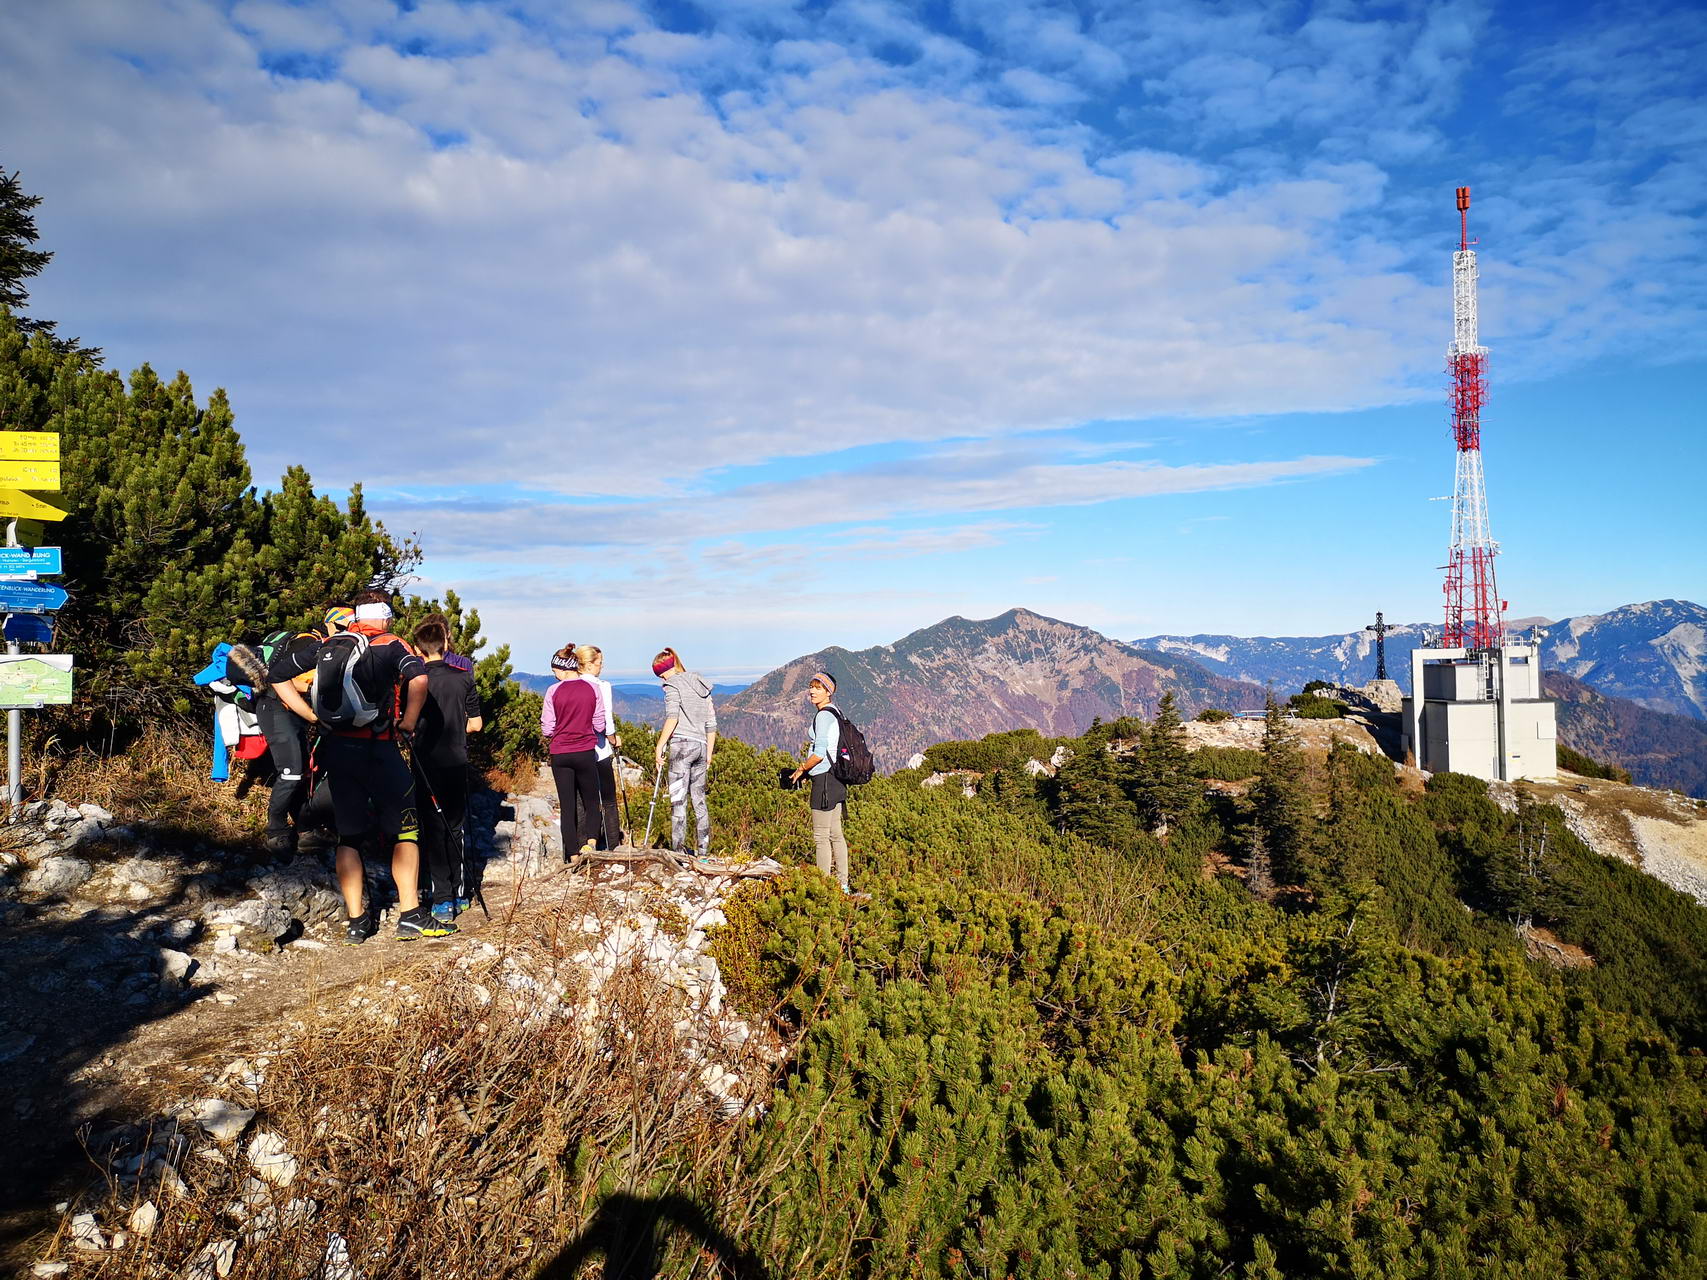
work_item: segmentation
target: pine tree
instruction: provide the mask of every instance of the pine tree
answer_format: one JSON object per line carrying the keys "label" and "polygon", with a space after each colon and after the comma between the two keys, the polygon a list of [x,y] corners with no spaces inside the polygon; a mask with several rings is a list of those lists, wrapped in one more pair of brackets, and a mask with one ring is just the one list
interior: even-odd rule
{"label": "pine tree", "polygon": [[[9,173],[0,164],[0,311],[20,312],[28,302],[28,291],[25,282],[40,274],[53,258],[53,252],[33,248],[39,239],[33,211],[41,204],[41,197],[28,194],[22,188],[17,171]],[[25,335],[44,334],[54,350],[64,353],[79,352],[93,358],[99,358],[99,349],[84,348],[75,340],[61,340],[54,337],[57,323],[16,314],[13,320]]]}
{"label": "pine tree", "polygon": [[1135,811],[1122,786],[1121,769],[1096,726],[1073,749],[1073,756],[1062,764],[1053,782],[1056,815],[1063,828],[1104,847],[1122,848],[1134,843],[1138,834]]}
{"label": "pine tree", "polygon": [[1303,876],[1309,840],[1310,806],[1305,779],[1305,764],[1301,748],[1282,711],[1271,694],[1267,698],[1263,747],[1264,763],[1251,792],[1254,822],[1260,830],[1277,878],[1284,883],[1298,883]]}
{"label": "pine tree", "polygon": [[1164,693],[1159,703],[1156,719],[1144,734],[1135,756],[1135,798],[1140,821],[1150,831],[1163,834],[1200,806],[1203,786],[1191,773],[1185,733],[1172,693]]}
{"label": "pine tree", "polygon": [[253,639],[275,629],[317,621],[322,609],[368,584],[389,585],[408,571],[418,551],[394,541],[366,515],[358,488],[343,507],[315,493],[307,473],[294,467],[274,494],[257,495],[229,401],[219,390],[200,408],[185,374],[167,384],[144,364],[127,384],[88,353],[56,346],[41,332],[27,339],[15,320],[0,312],[0,420],[10,429],[60,432],[64,491],[56,499],[69,512],[52,534],[63,550],[68,604],[56,617],[60,645],[78,655],[80,711],[70,713],[62,730],[73,736],[89,729],[88,703],[149,716],[189,702],[188,679],[219,641]]}

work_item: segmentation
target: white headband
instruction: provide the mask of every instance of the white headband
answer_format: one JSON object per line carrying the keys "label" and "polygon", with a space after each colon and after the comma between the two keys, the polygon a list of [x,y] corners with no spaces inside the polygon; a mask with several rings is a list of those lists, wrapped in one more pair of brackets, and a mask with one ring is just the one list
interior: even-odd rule
{"label": "white headband", "polygon": [[355,620],[360,621],[386,621],[392,617],[392,611],[388,604],[382,603],[369,603],[355,606]]}

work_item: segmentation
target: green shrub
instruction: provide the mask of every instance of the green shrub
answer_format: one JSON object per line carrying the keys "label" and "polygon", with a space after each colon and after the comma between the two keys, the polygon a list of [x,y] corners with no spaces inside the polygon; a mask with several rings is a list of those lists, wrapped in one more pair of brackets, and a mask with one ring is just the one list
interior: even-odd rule
{"label": "green shrub", "polygon": [[1232,747],[1203,747],[1193,753],[1191,759],[1191,771],[1197,778],[1236,781],[1254,777],[1260,772],[1263,762],[1263,754],[1260,750]]}
{"label": "green shrub", "polygon": [[1218,723],[1233,719],[1235,715],[1230,711],[1219,708],[1207,708],[1199,712],[1195,718],[1198,722],[1207,723]]}
{"label": "green shrub", "polygon": [[1347,712],[1346,704],[1337,700],[1325,698],[1311,694],[1299,694],[1289,699],[1289,709],[1291,714],[1303,719],[1326,719],[1343,718]]}
{"label": "green shrub", "polygon": [[1558,767],[1582,776],[1628,784],[1632,781],[1630,772],[1616,766],[1603,764],[1559,742],[1556,748]]}

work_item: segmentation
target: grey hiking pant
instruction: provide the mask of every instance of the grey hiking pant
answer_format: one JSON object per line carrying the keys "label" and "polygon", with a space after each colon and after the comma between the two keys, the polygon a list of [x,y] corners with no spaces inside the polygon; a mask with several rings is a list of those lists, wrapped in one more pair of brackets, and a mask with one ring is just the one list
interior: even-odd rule
{"label": "grey hiking pant", "polygon": [[686,834],[688,807],[691,802],[696,821],[697,851],[702,858],[709,855],[710,826],[706,797],[708,762],[707,744],[704,740],[684,738],[676,734],[669,740],[669,796],[672,809],[672,847],[679,852],[686,852]]}

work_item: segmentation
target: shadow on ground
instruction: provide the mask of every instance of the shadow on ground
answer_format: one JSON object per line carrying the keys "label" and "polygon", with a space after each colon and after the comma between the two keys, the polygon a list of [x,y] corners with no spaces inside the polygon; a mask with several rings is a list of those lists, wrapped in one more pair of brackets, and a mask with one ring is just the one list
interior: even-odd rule
{"label": "shadow on ground", "polygon": [[756,1257],[722,1231],[699,1204],[684,1196],[640,1197],[618,1193],[605,1200],[580,1236],[541,1269],[537,1280],[574,1280],[595,1257],[603,1264],[599,1274],[606,1280],[654,1280],[662,1274],[665,1248],[671,1237],[684,1235],[696,1242],[715,1274],[737,1280],[768,1280],[769,1274]]}

